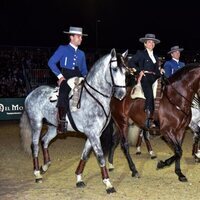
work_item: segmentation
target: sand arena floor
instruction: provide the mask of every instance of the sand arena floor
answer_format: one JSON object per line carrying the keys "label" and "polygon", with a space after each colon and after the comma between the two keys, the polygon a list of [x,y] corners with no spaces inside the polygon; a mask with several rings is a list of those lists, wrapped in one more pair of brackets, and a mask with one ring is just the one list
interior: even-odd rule
{"label": "sand arena floor", "polygon": [[[148,200],[152,199],[157,200],[188,200],[199,199],[200,195],[200,164],[196,164],[191,156],[192,144],[192,134],[187,132],[183,147],[183,157],[181,163],[182,171],[188,179],[188,182],[184,183],[179,182],[177,177],[174,172],[174,164],[170,167],[160,170],[156,170],[156,166],[159,159],[165,159],[171,156],[172,152],[160,138],[156,138],[152,139],[152,145],[158,157],[158,159],[151,160],[143,143],[141,156],[136,156],[134,147],[130,147],[130,152],[140,174],[142,178],[138,179],[131,177],[127,162],[119,146],[116,151],[114,160],[115,170],[109,173],[111,181],[117,192],[110,195],[106,193],[104,184],[102,183],[100,170],[94,155],[92,154],[89,159],[86,166],[83,177],[86,184],[86,188],[76,188],[76,182],[75,171],[78,164],[85,140],[76,134],[76,137],[69,136],[65,137],[58,137],[51,145],[49,149],[51,157],[52,164],[48,171],[43,177],[43,183],[37,185],[34,181],[32,159],[24,153],[20,145],[19,132],[19,124],[16,120],[11,122],[0,122],[0,156],[1,160],[0,165],[0,200],[7,200],[66,200],[70,199],[99,200]],[[40,162],[42,162],[42,158],[40,154]]]}

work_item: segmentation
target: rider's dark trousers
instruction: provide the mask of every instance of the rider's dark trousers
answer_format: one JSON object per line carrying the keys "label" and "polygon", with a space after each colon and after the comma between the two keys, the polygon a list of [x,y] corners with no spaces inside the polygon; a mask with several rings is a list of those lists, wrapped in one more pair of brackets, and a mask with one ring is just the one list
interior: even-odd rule
{"label": "rider's dark trousers", "polygon": [[78,67],[74,67],[76,68],[74,70],[66,69],[63,68],[62,71],[62,73],[66,80],[62,81],[61,86],[60,84],[59,95],[58,100],[57,107],[61,107],[66,109],[67,111],[69,107],[69,97],[68,99],[69,93],[71,89],[67,83],[67,80],[71,78],[76,76],[80,77],[81,75],[80,71],[79,71]]}
{"label": "rider's dark trousers", "polygon": [[68,96],[71,89],[67,83],[67,80],[63,80],[65,81],[62,81],[60,86],[59,93],[58,101],[57,106],[58,107],[66,108],[67,111],[69,106],[69,101]]}
{"label": "rider's dark trousers", "polygon": [[152,74],[144,74],[146,75],[142,77],[141,84],[144,94],[145,98],[146,98],[145,105],[144,109],[147,110],[149,110],[152,114],[154,110],[154,99],[152,86],[155,81],[156,81],[157,78],[158,77]]}

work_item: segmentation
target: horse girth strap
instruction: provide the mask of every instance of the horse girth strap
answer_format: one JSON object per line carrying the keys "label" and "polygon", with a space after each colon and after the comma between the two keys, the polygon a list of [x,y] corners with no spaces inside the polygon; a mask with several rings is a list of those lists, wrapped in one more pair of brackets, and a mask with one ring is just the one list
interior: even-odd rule
{"label": "horse girth strap", "polygon": [[159,78],[158,81],[157,89],[156,93],[156,97],[154,101],[154,106],[155,104],[154,108],[155,106],[154,113],[154,120],[158,120],[158,112],[160,104],[160,101],[162,97],[163,93],[162,94],[162,89],[161,78]]}

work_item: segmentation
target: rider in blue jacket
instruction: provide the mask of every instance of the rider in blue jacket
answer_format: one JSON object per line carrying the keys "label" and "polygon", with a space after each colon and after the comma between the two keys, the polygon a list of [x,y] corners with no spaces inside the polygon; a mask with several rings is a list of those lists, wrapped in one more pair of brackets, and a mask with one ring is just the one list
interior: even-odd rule
{"label": "rider in blue jacket", "polygon": [[84,77],[88,73],[85,54],[82,50],[78,49],[78,46],[81,44],[82,40],[82,36],[87,36],[87,34],[83,34],[82,32],[82,28],[78,27],[70,27],[68,32],[64,31],[64,33],[68,34],[70,39],[70,41],[68,45],[60,45],[58,48],[51,57],[48,62],[48,64],[53,73],[57,76],[58,80],[58,84],[60,88],[59,91],[58,104],[57,102],[59,120],[58,121],[58,133],[62,133],[67,131],[67,129],[66,114],[69,108],[69,101],[68,96],[71,89],[67,83],[67,80],[71,78],[76,76],[80,77],[82,76]]}
{"label": "rider in blue jacket", "polygon": [[167,53],[170,54],[171,54],[171,60],[165,62],[164,66],[165,74],[166,77],[170,77],[173,74],[179,69],[185,66],[185,63],[184,62],[180,62],[179,59],[180,59],[181,51],[185,50],[183,48],[179,48],[179,46],[173,46],[172,48],[171,46],[171,50]]}

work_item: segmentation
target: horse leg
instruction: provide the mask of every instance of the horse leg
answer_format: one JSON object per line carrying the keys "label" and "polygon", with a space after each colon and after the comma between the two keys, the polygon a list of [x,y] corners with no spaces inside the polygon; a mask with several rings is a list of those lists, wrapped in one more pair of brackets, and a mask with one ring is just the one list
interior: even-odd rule
{"label": "horse leg", "polygon": [[112,185],[109,178],[108,172],[106,166],[106,162],[102,149],[100,141],[100,139],[98,138],[95,139],[99,142],[93,142],[90,140],[94,151],[96,155],[98,161],[101,169],[102,180],[106,187],[106,191],[108,194],[116,192],[115,188]]}
{"label": "horse leg", "polygon": [[177,141],[176,142],[175,144],[172,140],[165,140],[164,138],[164,140],[169,146],[173,147],[175,153],[174,156],[170,157],[171,158],[164,160],[166,161],[159,161],[157,165],[157,169],[159,169],[163,168],[167,166],[170,166],[174,161],[175,163],[175,173],[176,173],[178,177],[181,182],[186,182],[187,180],[187,179],[183,174],[181,171],[180,165],[180,161],[182,156],[182,150],[181,143]]}
{"label": "horse leg", "polygon": [[40,168],[41,173],[43,174],[47,171],[51,164],[50,156],[49,154],[48,147],[51,140],[56,137],[57,133],[56,127],[54,126],[48,125],[48,129],[47,133],[43,136],[41,144],[42,144],[43,158],[43,164]]}
{"label": "horse leg", "polygon": [[102,179],[104,184],[106,185],[106,190],[108,194],[116,192],[110,181],[108,173],[106,166],[106,162],[101,145],[100,139],[99,137],[95,135],[94,137],[94,135],[90,137],[92,138],[87,139],[82,155],[82,157],[79,163],[78,167],[76,171],[77,179],[77,187],[80,187],[80,183],[82,188],[85,184],[82,180],[81,173],[82,175],[85,165],[85,163],[88,158],[89,152],[90,154],[92,147],[101,168]]}
{"label": "horse leg", "polygon": [[199,146],[200,136],[198,132],[198,135],[195,131],[193,139],[194,142],[193,143],[192,155],[194,156],[195,162],[200,162],[200,155]]}
{"label": "horse leg", "polygon": [[[174,162],[176,158],[175,159],[175,155],[173,155],[173,156],[169,158],[164,161],[160,160],[157,165],[157,169],[161,169],[167,166],[169,166]],[[166,144],[170,146],[169,142],[170,141],[165,138],[166,137],[161,137],[161,138]]]}
{"label": "horse leg", "polygon": [[149,132],[145,130],[143,130],[143,135],[146,146],[151,158],[152,159],[158,158],[157,157],[152,148],[149,137]]}
{"label": "horse leg", "polygon": [[82,179],[82,174],[84,170],[86,162],[87,162],[89,155],[92,149],[92,147],[90,143],[89,139],[87,139],[83,150],[82,155],[76,170],[75,173],[77,177],[76,186],[79,188],[85,187],[85,185],[86,185]]}
{"label": "horse leg", "polygon": [[35,124],[37,124],[37,127],[33,128],[33,129],[32,132],[33,136],[32,134],[32,142],[31,146],[33,159],[33,165],[34,169],[35,181],[37,183],[42,183],[42,178],[43,178],[40,171],[38,155],[39,153],[39,139],[42,127],[42,123],[35,123],[31,125],[33,126],[31,127],[34,127]]}
{"label": "horse leg", "polygon": [[175,149],[175,158],[176,156],[175,163],[175,173],[177,174],[179,181],[183,182],[187,182],[187,178],[185,176],[181,171],[180,165],[180,161],[182,156],[182,149],[181,145],[177,145]]}
{"label": "horse leg", "polygon": [[[122,116],[122,120],[121,121],[117,121],[114,117],[113,119],[115,120],[115,124],[116,124],[119,131],[120,139],[121,148],[126,158],[130,169],[132,173],[132,177],[136,177],[139,178],[140,176],[136,168],[135,164],[134,164],[129,152],[129,148],[128,135],[128,123],[129,117]],[[115,116],[113,115],[112,115],[113,117]]]}
{"label": "horse leg", "polygon": [[194,134],[193,139],[192,154],[195,160],[195,162],[200,162],[200,153],[199,149],[200,133],[200,128],[198,124],[194,121],[192,120],[189,125],[189,126],[192,130]]}
{"label": "horse leg", "polygon": [[134,163],[133,162],[129,152],[129,144],[127,138],[124,137],[124,135],[121,139],[121,149],[123,150],[124,154],[125,155],[129,165],[129,167],[132,172],[132,177],[134,177],[139,178],[140,176],[138,172]]}
{"label": "horse leg", "polygon": [[192,155],[195,156],[195,155],[198,151],[198,138],[196,134],[194,132],[193,142],[192,151]]}
{"label": "horse leg", "polygon": [[118,132],[116,131],[117,132],[113,133],[112,143],[108,154],[108,167],[109,171],[115,170],[114,169],[113,160],[114,156],[114,152],[118,145],[120,141],[120,138]]}
{"label": "horse leg", "polygon": [[136,155],[140,155],[141,153],[141,146],[142,142],[143,134],[142,130],[140,130],[140,133],[139,133],[136,145]]}

